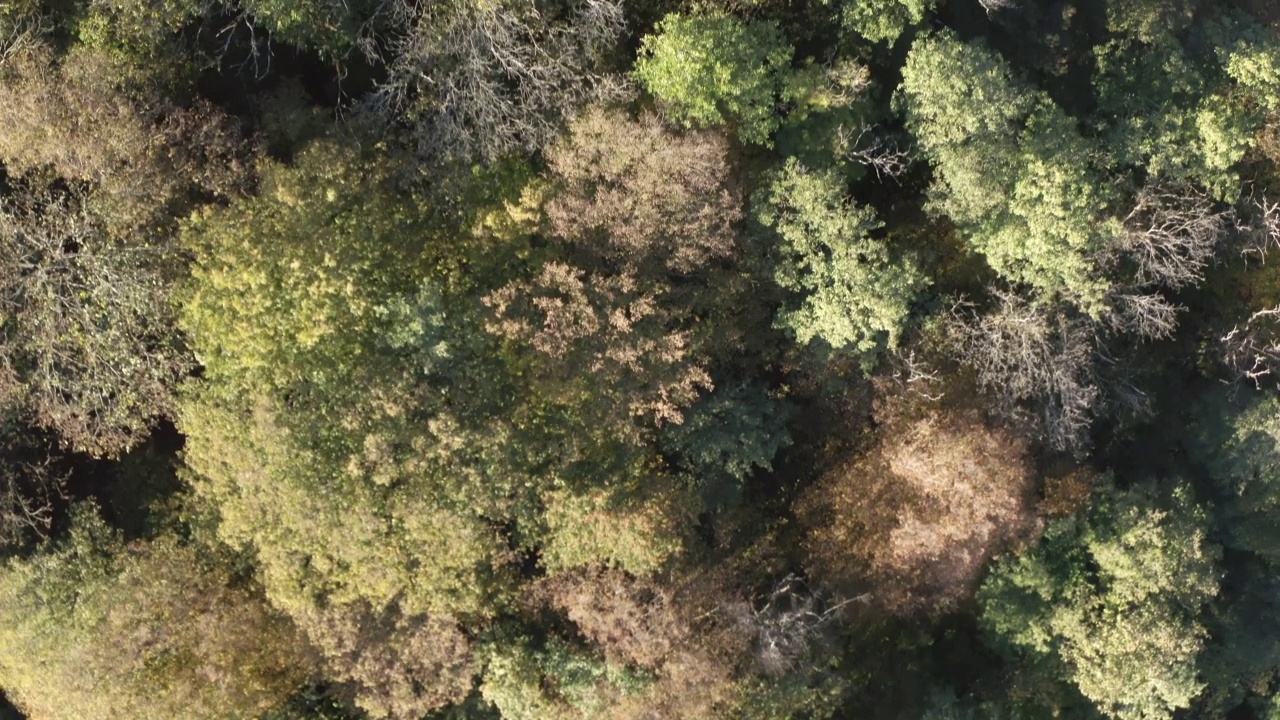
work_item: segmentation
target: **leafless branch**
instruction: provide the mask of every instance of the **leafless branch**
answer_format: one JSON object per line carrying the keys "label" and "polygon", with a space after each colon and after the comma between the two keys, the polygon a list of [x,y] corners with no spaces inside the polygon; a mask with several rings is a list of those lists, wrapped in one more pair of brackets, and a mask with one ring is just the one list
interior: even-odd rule
{"label": "leafless branch", "polygon": [[1135,206],[1123,220],[1127,231],[1120,241],[1121,248],[1135,264],[1136,281],[1140,286],[1159,285],[1175,289],[1200,283],[1204,270],[1222,238],[1234,223],[1234,212],[1228,208],[1219,207],[1212,197],[1200,189],[1187,185],[1172,185],[1157,182],[1141,189],[1136,198]]}
{"label": "leafless branch", "polygon": [[407,120],[413,125],[420,152],[428,157],[493,159],[512,152],[538,150],[556,136],[568,119],[589,102],[615,97],[626,89],[622,78],[596,72],[593,68],[621,34],[624,23],[622,4],[616,0],[586,0],[572,16],[560,21],[548,20],[533,5],[414,3],[402,0],[409,30],[393,40],[387,78],[364,109],[391,121]]}
{"label": "leafless branch", "polygon": [[777,582],[762,606],[752,611],[749,617],[740,618],[756,636],[756,659],[762,672],[776,677],[793,670],[809,657],[813,646],[822,641],[826,629],[840,618],[845,607],[854,602],[867,600],[868,595],[860,596],[829,604],[822,593],[813,591],[799,576],[791,574]]}
{"label": "leafless branch", "polygon": [[1089,321],[1069,318],[1064,309],[1039,304],[1008,291],[994,291],[1000,305],[992,312],[981,316],[964,305],[958,305],[953,312],[951,322],[952,336],[964,363],[976,370],[981,386],[995,394],[1004,414],[1018,419],[1027,403],[1039,410],[1041,428],[1046,442],[1056,449],[1082,453],[1100,392],[1095,372],[1096,336]]}
{"label": "leafless branch", "polygon": [[1223,360],[1227,367],[1242,379],[1249,380],[1260,388],[1262,383],[1280,364],[1280,305],[1253,313],[1242,325],[1237,325],[1220,339]]}
{"label": "leafless branch", "polygon": [[843,147],[848,147],[846,158],[871,168],[876,174],[878,179],[890,178],[896,179],[905,173],[911,162],[911,156],[909,152],[898,145],[895,140],[877,132],[877,127],[873,125],[862,125],[855,137],[852,131],[844,127],[839,128],[837,142]]}

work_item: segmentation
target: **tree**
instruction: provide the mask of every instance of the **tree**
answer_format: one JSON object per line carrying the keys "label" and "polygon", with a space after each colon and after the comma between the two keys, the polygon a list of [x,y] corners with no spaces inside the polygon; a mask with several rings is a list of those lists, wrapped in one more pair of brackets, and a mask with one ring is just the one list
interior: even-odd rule
{"label": "tree", "polygon": [[530,272],[489,293],[484,301],[493,314],[487,329],[519,348],[531,364],[534,390],[582,419],[586,433],[604,432],[634,444],[651,432],[636,422],[651,426],[683,422],[684,410],[713,385],[706,368],[709,358],[708,335],[718,331],[710,321],[718,294],[730,294],[740,282],[731,269],[740,252],[733,230],[741,213],[739,192],[731,182],[726,142],[707,131],[676,135],[665,130],[652,115],[633,120],[621,113],[592,109],[572,124],[568,136],[548,151],[550,189],[545,200],[546,235],[554,240],[542,253],[530,254]]}
{"label": "tree", "polygon": [[969,243],[1007,281],[1029,285],[1049,297],[1061,297],[1094,314],[1100,312],[1108,284],[1102,276],[1095,256],[1108,250],[1119,228],[1103,214],[1110,200],[1092,160],[1097,155],[1072,122],[1044,93],[1023,86],[999,57],[979,44],[962,42],[952,34],[921,36],[908,56],[896,102],[935,172],[930,204],[955,222]]}
{"label": "tree", "polygon": [[16,705],[32,718],[88,718],[144,720],[152,718],[255,718],[288,696],[315,671],[315,657],[288,620],[269,607],[255,587],[235,578],[226,559],[168,536],[127,544],[99,518],[93,506],[78,506],[68,537],[45,544],[32,557],[10,560],[0,570],[0,681]]}
{"label": "tree", "polygon": [[1209,189],[1216,198],[1229,199],[1239,196],[1240,180],[1235,168],[1252,144],[1248,118],[1224,94],[1225,88],[1212,84],[1210,69],[1195,62],[1172,36],[1158,34],[1146,44],[1123,38],[1097,48],[1099,109],[1096,114],[1105,130],[1108,147],[1119,165],[1144,168],[1149,175],[1176,183],[1192,183]]}
{"label": "tree", "polygon": [[757,384],[727,388],[722,386],[691,408],[683,423],[666,427],[659,445],[674,458],[677,467],[690,475],[694,486],[700,490],[703,505],[710,510],[725,509],[738,503],[744,482],[757,470],[771,470],[774,459],[781,449],[792,443],[786,425],[794,416],[794,408],[777,399]]}
{"label": "tree", "polygon": [[252,168],[250,147],[243,143],[238,126],[204,103],[182,108],[154,86],[132,87],[121,80],[122,62],[100,49],[78,46],[59,58],[44,44],[34,44],[0,62],[0,158],[12,175],[46,171],[69,182],[88,184],[92,190],[86,199],[111,235],[159,241],[157,227],[172,229],[175,217],[188,213],[201,193],[226,198],[243,190]]}
{"label": "tree", "polygon": [[[357,703],[380,717],[411,718],[465,694],[470,676],[469,646],[456,627],[460,619],[490,617],[507,594],[510,551],[497,525],[511,521],[530,490],[526,475],[506,474],[506,428],[485,415],[477,427],[471,414],[489,398],[471,390],[505,391],[481,331],[465,315],[476,299],[460,294],[470,281],[457,270],[472,250],[465,234],[447,235],[419,196],[401,191],[386,159],[322,140],[301,152],[292,167],[269,165],[264,169],[262,194],[191,219],[183,239],[199,258],[183,309],[183,322],[206,369],[184,394],[180,417],[187,439],[183,454],[196,492],[219,511],[218,536],[232,546],[254,552],[269,600],[289,614],[323,652],[335,675],[353,680]],[[434,656],[409,651],[430,646]]]}
{"label": "tree", "polygon": [[[555,236],[601,258],[650,274],[694,275],[710,265],[733,259],[738,252],[734,229],[742,215],[740,193],[732,183],[728,144],[720,134],[700,130],[674,135],[651,113],[632,120],[621,111],[592,107],[571,125],[568,137],[549,148],[546,156],[555,192],[545,205],[549,228]],[[661,262],[665,267],[641,266]]]}
{"label": "tree", "polygon": [[1185,486],[1179,484],[1167,496],[1146,485],[1124,492],[1102,485],[1088,514],[1052,522],[1042,543],[1029,553],[999,562],[979,592],[983,622],[1003,647],[1057,660],[1067,678],[1106,715],[1123,720],[1173,717],[1175,711],[1189,706],[1205,685],[1197,677],[1196,663],[1207,634],[1200,618],[1202,608],[1218,590],[1217,549],[1206,541],[1205,514],[1195,506]]}
{"label": "tree", "polygon": [[787,87],[793,50],[774,23],[766,21],[745,23],[731,16],[719,14],[680,15],[671,13],[655,26],[656,33],[645,37],[642,42],[634,73],[639,82],[662,103],[671,116],[686,127],[720,125],[732,121],[738,135],[747,142],[769,146],[771,133],[779,126],[777,107]]}
{"label": "tree", "polygon": [[796,509],[805,528],[806,565],[815,576],[850,596],[859,595],[895,613],[908,614],[950,609],[973,592],[987,560],[1025,544],[1038,531],[1034,508],[1034,490],[1027,445],[1007,430],[985,426],[976,416],[931,414],[886,429],[882,441],[865,456],[850,460],[831,471],[801,498]]}
{"label": "tree", "polygon": [[1225,545],[1258,554],[1269,563],[1280,562],[1280,537],[1275,520],[1280,509],[1280,487],[1276,484],[1280,475],[1280,401],[1269,395],[1245,398],[1244,403],[1234,403],[1216,394],[1201,400],[1194,447],[1224,499],[1218,507]]}
{"label": "tree", "polygon": [[170,281],[177,254],[163,249],[133,246],[113,239],[101,219],[90,210],[90,199],[78,192],[47,189],[35,179],[17,183],[0,202],[0,299],[6,321],[0,328],[0,374],[3,378],[4,402],[60,436],[71,448],[97,455],[117,455],[147,436],[153,421],[173,414],[173,390],[193,364],[180,338],[170,306]]}
{"label": "tree", "polygon": [[843,26],[876,43],[893,43],[909,27],[920,24],[935,7],[937,0],[877,0],[873,2],[862,0],[853,0],[843,3],[841,10],[841,21]]}
{"label": "tree", "polygon": [[836,173],[811,171],[790,159],[757,200],[759,221],[775,230],[781,240],[775,272],[777,284],[803,297],[782,311],[777,323],[793,332],[802,344],[819,339],[838,351],[847,347],[862,358],[864,369],[872,368],[879,353],[896,348],[907,321],[912,301],[926,283],[910,257],[895,261],[887,244],[870,236],[881,227],[872,210],[856,206],[847,197]]}
{"label": "tree", "polygon": [[[949,326],[951,340],[962,361],[976,370],[979,384],[994,393],[1004,415],[1021,419],[1040,431],[1047,443],[1055,449],[1081,453],[1088,447],[1087,433],[1098,408],[1102,390],[1096,367],[1096,335],[1091,323],[1068,312],[1009,292],[996,293],[998,307],[984,314],[974,313],[964,306],[955,307]],[[1027,407],[1038,416],[1024,417]]]}
{"label": "tree", "polygon": [[410,134],[421,154],[434,160],[493,160],[511,153],[533,153],[551,142],[584,105],[618,95],[619,80],[598,68],[623,32],[623,6],[613,0],[591,0],[574,4],[561,15],[544,11],[532,2],[497,2],[415,3],[404,0],[392,0],[396,29],[391,32],[387,77],[367,104],[376,115],[410,126]]}

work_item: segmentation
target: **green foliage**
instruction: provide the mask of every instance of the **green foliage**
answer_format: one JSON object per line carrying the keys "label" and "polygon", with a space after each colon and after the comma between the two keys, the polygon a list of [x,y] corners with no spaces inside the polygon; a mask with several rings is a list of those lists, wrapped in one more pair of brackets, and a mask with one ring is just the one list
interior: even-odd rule
{"label": "green foliage", "polygon": [[896,348],[907,321],[911,303],[927,283],[910,259],[895,259],[884,241],[870,236],[882,226],[870,208],[860,207],[848,199],[838,174],[811,170],[790,159],[757,201],[760,222],[775,229],[781,240],[774,276],[779,285],[804,297],[799,304],[785,308],[778,318],[779,325],[790,330],[802,344],[818,339],[837,350],[846,348],[861,357],[864,368],[871,369],[879,353]]}
{"label": "green foliage", "polygon": [[767,21],[747,23],[727,15],[717,14],[680,15],[671,13],[655,26],[656,34],[646,36],[642,41],[634,72],[640,83],[667,107],[671,116],[687,127],[718,125],[731,122],[743,141],[764,145],[771,144],[770,137],[779,125],[777,110],[788,81],[793,50],[774,23]]}
{"label": "green foliage", "polygon": [[846,0],[841,8],[840,18],[843,26],[874,42],[893,43],[908,28],[922,23],[926,17],[937,5],[937,0]]}
{"label": "green foliage", "polygon": [[288,621],[269,608],[253,587],[233,579],[225,561],[168,536],[126,546],[89,505],[77,507],[68,537],[44,547],[28,558],[12,560],[0,569],[0,682],[19,707],[33,718],[88,718],[146,720],[152,718],[254,718],[288,694],[314,671],[314,658]]}
{"label": "green foliage", "polygon": [[644,673],[612,665],[557,638],[550,639],[542,649],[534,648],[526,638],[507,641],[491,649],[481,693],[486,700],[497,708],[504,720],[545,720],[605,717],[628,697],[642,693],[652,680]]}
{"label": "green foliage", "polygon": [[989,265],[1006,280],[1029,285],[1046,294],[1072,300],[1091,313],[1098,312],[1106,287],[1092,256],[1105,249],[1119,230],[1102,216],[1110,194],[1093,166],[1094,151],[1065,114],[1046,95],[1015,80],[1009,67],[995,53],[977,43],[964,43],[950,33],[922,36],[913,46],[903,70],[903,82],[896,100],[936,173],[931,193],[932,206],[955,221],[972,248],[985,256]]}
{"label": "green foliage", "polygon": [[313,50],[329,58],[341,58],[349,52],[360,38],[361,25],[372,17],[377,5],[367,0],[344,2],[340,0],[245,0],[241,6],[269,31],[281,40],[303,50]]}
{"label": "green foliage", "polygon": [[1236,166],[1253,143],[1251,121],[1238,105],[1213,90],[1205,71],[1187,57],[1177,40],[1168,35],[1153,38],[1149,45],[1121,39],[1096,50],[1098,63],[1099,116],[1108,131],[1107,142],[1116,160],[1123,166],[1145,167],[1150,174],[1192,180],[1224,198],[1240,192]]}
{"label": "green foliage", "polygon": [[756,469],[771,470],[774,458],[781,449],[792,443],[785,426],[793,414],[793,409],[772,397],[759,385],[743,385],[726,390],[722,387],[692,407],[683,424],[667,426],[663,445],[678,457],[677,464],[691,475],[695,486],[700,490],[703,505],[709,509],[723,509],[737,504],[743,483]]}
{"label": "green foliage", "polygon": [[1244,407],[1235,407],[1222,397],[1209,397],[1202,406],[1197,438],[1199,454],[1224,498],[1220,511],[1227,545],[1256,553],[1272,563],[1280,562],[1280,526],[1276,523],[1280,508],[1280,399],[1271,396],[1255,399]]}
{"label": "green foliage", "polygon": [[1046,655],[1063,664],[1066,676],[1106,715],[1123,720],[1172,717],[1175,711],[1189,706],[1204,687],[1197,675],[1197,661],[1207,634],[1200,618],[1201,608],[1217,594],[1216,550],[1205,538],[1205,513],[1194,506],[1185,486],[1177,487],[1167,499],[1144,487],[1120,493],[1106,485],[1098,490],[1092,507],[1085,517],[1063,519],[1052,523],[1036,550],[999,562],[980,591],[984,623],[1001,644],[1036,655]]}
{"label": "green foliage", "polygon": [[685,547],[692,517],[697,507],[694,500],[671,480],[662,476],[657,470],[641,466],[628,471],[633,476],[613,482],[610,488],[579,491],[564,489],[549,492],[544,496],[547,534],[542,551],[542,563],[552,573],[598,564],[621,568],[633,574],[642,576],[656,572],[673,561]]}

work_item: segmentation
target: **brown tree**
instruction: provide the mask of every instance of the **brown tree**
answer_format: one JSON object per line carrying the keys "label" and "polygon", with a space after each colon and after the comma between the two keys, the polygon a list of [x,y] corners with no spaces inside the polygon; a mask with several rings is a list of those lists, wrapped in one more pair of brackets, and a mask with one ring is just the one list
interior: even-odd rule
{"label": "brown tree", "polygon": [[733,619],[732,608],[744,604],[708,575],[695,573],[657,578],[639,579],[617,570],[588,568],[556,577],[536,588],[533,594],[567,616],[577,628],[614,665],[639,667],[653,674],[655,682],[641,695],[632,699],[610,716],[618,718],[717,717],[716,709],[730,702],[739,670],[747,660],[752,638]]}
{"label": "brown tree", "polygon": [[737,250],[733,229],[741,215],[741,196],[731,183],[725,140],[710,133],[671,134],[651,115],[634,121],[621,112],[591,109],[574,123],[567,138],[548,152],[552,186],[545,207],[545,232],[553,241],[528,278],[515,280],[485,297],[492,314],[489,331],[530,347],[546,392],[559,403],[568,398],[592,398],[576,404],[587,424],[632,441],[640,438],[634,420],[649,425],[683,421],[683,411],[711,386],[704,338],[713,330],[699,318],[707,315],[706,298],[733,292],[734,280],[719,281]]}
{"label": "brown tree", "polygon": [[204,103],[182,108],[156,90],[120,87],[118,61],[102,51],[79,47],[64,57],[56,57],[51,49],[38,43],[31,43],[0,60],[0,159],[11,172],[49,171],[66,180],[87,184],[92,188],[91,203],[113,234],[136,234],[140,228],[151,234],[156,224],[172,222],[173,214],[183,215],[192,191],[228,196],[243,186],[251,169],[250,154],[235,124]]}
{"label": "brown tree", "polygon": [[302,623],[309,639],[319,647],[333,676],[342,683],[342,692],[372,718],[398,720],[415,720],[440,707],[460,701],[470,692],[475,669],[471,654],[471,643],[456,624],[448,620],[422,615],[405,616],[395,604],[377,613],[365,603],[325,607],[306,617]]}
{"label": "brown tree", "polygon": [[710,262],[730,258],[736,253],[735,225],[742,215],[740,194],[727,182],[730,172],[727,143],[722,136],[705,131],[673,136],[652,113],[632,121],[621,112],[597,108],[588,109],[571,127],[570,135],[548,151],[547,159],[558,191],[546,208],[552,232],[584,250],[631,268],[642,262],[664,264],[670,271],[681,274],[694,273]]}
{"label": "brown tree", "polygon": [[894,613],[946,610],[972,593],[985,563],[997,554],[1023,545],[1037,531],[1034,484],[1026,442],[1008,430],[989,426],[972,413],[941,414],[935,411],[915,420],[885,429],[882,441],[869,452],[828,473],[800,499],[797,510],[806,529],[804,546],[813,575],[852,596],[859,596]]}

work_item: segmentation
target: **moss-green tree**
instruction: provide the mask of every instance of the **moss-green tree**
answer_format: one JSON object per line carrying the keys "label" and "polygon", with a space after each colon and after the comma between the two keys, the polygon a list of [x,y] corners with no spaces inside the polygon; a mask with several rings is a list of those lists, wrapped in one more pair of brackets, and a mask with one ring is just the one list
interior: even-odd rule
{"label": "moss-green tree", "polygon": [[68,536],[45,545],[30,557],[12,560],[0,567],[0,683],[18,707],[31,718],[93,718],[129,720],[188,718],[253,719],[280,702],[316,672],[316,657],[288,619],[270,607],[253,585],[234,578],[228,561],[169,536],[127,544],[101,520],[93,506],[78,506]]}
{"label": "moss-green tree", "polygon": [[1004,278],[1073,301],[1093,313],[1099,310],[1106,286],[1093,257],[1107,248],[1119,229],[1103,215],[1110,195],[1094,166],[1095,152],[1071,121],[1045,94],[1015,79],[1007,63],[980,43],[966,43],[949,33],[923,36],[914,44],[903,69],[903,83],[896,99],[936,174],[930,197],[934,208],[952,218],[974,250],[984,255],[989,265]]}
{"label": "moss-green tree", "polygon": [[871,209],[858,206],[846,196],[841,178],[835,173],[810,170],[790,159],[757,200],[759,221],[775,230],[781,242],[776,254],[775,278],[779,285],[800,297],[783,310],[777,321],[805,344],[817,339],[838,350],[846,349],[862,357],[865,369],[873,366],[878,353],[896,348],[907,323],[910,305],[927,282],[910,258],[894,258],[887,243],[872,234],[882,226]]}

